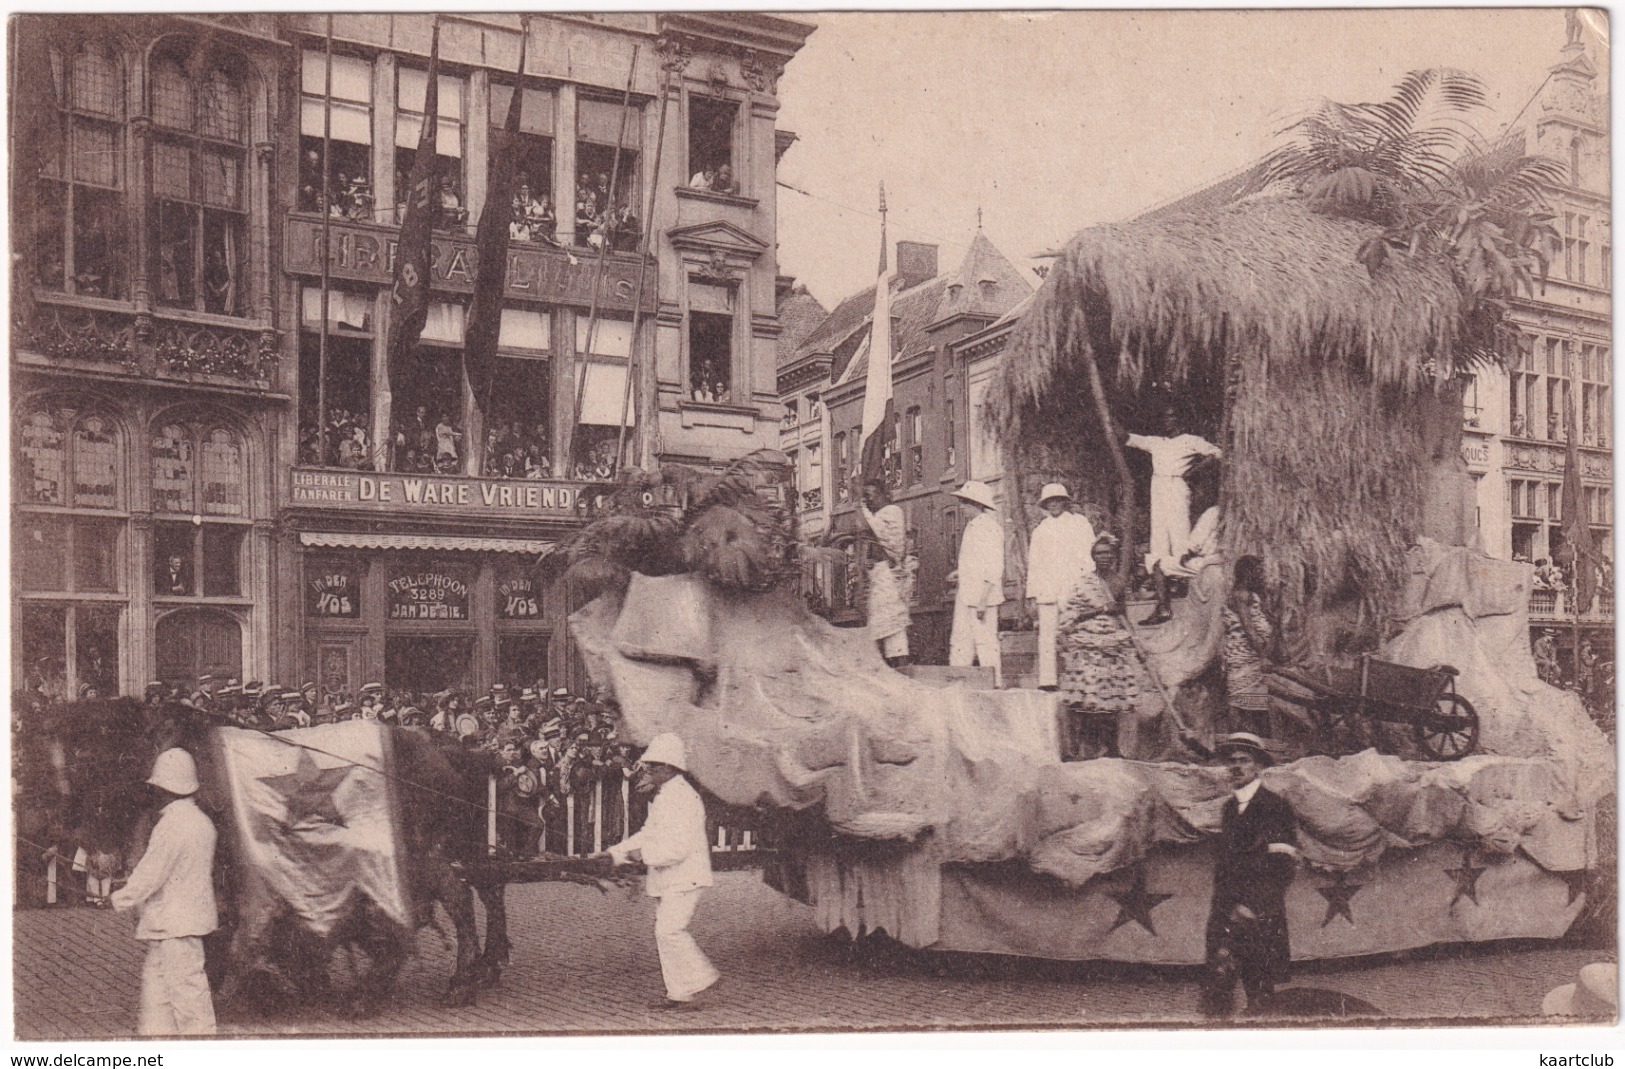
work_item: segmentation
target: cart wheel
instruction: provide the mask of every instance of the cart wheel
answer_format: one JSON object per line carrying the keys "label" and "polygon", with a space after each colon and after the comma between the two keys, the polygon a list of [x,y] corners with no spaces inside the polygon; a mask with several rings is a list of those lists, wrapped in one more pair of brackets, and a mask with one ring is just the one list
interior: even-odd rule
{"label": "cart wheel", "polygon": [[1415,726],[1417,742],[1426,753],[1436,760],[1446,761],[1459,759],[1473,753],[1478,741],[1480,724],[1478,715],[1469,701],[1458,694],[1448,693],[1437,698],[1434,710],[1418,719]]}

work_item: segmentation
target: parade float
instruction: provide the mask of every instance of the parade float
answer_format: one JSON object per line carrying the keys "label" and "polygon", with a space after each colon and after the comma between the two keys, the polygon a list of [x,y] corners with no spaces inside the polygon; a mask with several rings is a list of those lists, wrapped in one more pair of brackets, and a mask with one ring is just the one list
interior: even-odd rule
{"label": "parade float", "polygon": [[[1117,435],[1172,399],[1225,454],[1220,497],[1224,555],[1263,557],[1302,672],[1348,681],[1324,716],[1262,780],[1295,810],[1302,863],[1286,897],[1294,958],[1336,958],[1446,943],[1563,936],[1586,910],[1612,910],[1612,833],[1615,775],[1612,747],[1573,694],[1541,683],[1528,646],[1529,565],[1488,558],[1476,546],[1471,484],[1460,455],[1461,378],[1503,344],[1497,300],[1464,283],[1448,259],[1398,252],[1380,224],[1323,210],[1290,192],[1084,231],[1064,250],[1016,330],[988,406],[1005,452],[1004,515],[1041,483],[1059,478],[1111,511],[1119,531],[1143,529]],[[938,683],[888,669],[864,631],[836,629],[808,612],[791,590],[718,581],[702,569],[626,576],[570,620],[591,672],[621,706],[624,732],[639,744],[670,730],[686,739],[693,776],[717,804],[755,813],[778,850],[768,881],[808,905],[824,931],[883,932],[911,947],[1072,959],[1194,964],[1203,960],[1215,834],[1228,785],[1181,743],[1223,730],[1215,670],[1228,569],[1214,565],[1193,579],[1170,624],[1140,632],[1159,689],[1144,696],[1133,759],[1063,760],[1056,695]],[[1416,715],[1386,724],[1363,699],[1374,665],[1426,686],[1423,697],[1396,697]],[[1444,750],[1426,745],[1428,731],[1457,736]]]}

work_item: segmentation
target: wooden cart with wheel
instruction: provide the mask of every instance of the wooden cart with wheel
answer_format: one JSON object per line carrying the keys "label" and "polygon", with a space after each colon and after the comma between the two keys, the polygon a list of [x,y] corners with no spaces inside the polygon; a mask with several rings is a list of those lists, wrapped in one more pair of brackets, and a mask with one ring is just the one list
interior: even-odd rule
{"label": "wooden cart with wheel", "polygon": [[1357,669],[1327,669],[1320,672],[1281,670],[1281,674],[1311,691],[1315,696],[1299,701],[1312,713],[1323,752],[1338,754],[1371,746],[1384,750],[1385,733],[1374,729],[1381,724],[1408,726],[1417,745],[1431,760],[1454,761],[1473,753],[1479,741],[1480,722],[1475,708],[1455,690],[1456,667],[1447,665],[1419,668],[1383,661],[1365,654]]}

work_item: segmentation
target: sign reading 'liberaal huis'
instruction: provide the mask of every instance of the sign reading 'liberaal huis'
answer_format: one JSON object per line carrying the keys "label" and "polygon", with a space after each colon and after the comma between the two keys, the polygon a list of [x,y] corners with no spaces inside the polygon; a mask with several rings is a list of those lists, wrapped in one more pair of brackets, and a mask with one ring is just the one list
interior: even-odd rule
{"label": "sign reading 'liberaal huis'", "polygon": [[[593,287],[598,268],[597,254],[574,256],[564,250],[540,246],[518,247],[510,244],[505,296],[510,298],[589,307],[593,302]],[[392,281],[399,236],[395,229],[333,220],[330,225],[329,273],[332,278],[389,285]],[[478,266],[474,240],[445,234],[434,234],[431,250],[432,290],[471,293]],[[318,220],[290,217],[285,232],[286,269],[294,273],[318,276],[321,272],[322,224]],[[638,266],[636,259],[613,255],[605,258],[598,293],[599,308],[631,312],[637,292]],[[652,271],[644,285],[643,311],[654,312],[657,303]]]}
{"label": "sign reading 'liberaal huis'", "polygon": [[540,516],[579,516],[594,504],[587,484],[331,470],[298,467],[292,471],[290,501],[293,506],[374,512],[415,513],[427,516],[488,516],[504,518],[534,518]]}

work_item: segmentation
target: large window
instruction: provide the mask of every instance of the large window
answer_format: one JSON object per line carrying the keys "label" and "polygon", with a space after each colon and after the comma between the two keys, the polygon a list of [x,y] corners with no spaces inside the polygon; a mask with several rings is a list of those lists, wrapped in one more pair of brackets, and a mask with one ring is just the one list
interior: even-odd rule
{"label": "large window", "polygon": [[[300,464],[371,469],[374,446],[371,429],[371,382],[374,298],[368,294],[330,288],[328,295],[328,347],[325,397],[319,389],[321,294],[318,288],[304,288],[302,295],[302,321],[299,370]],[[325,402],[325,454],[321,448],[321,403]]]}
{"label": "large window", "polygon": [[[439,77],[437,109],[438,118],[435,179],[438,185],[440,210],[437,229],[466,231],[468,221],[463,169],[464,79],[442,73]],[[403,217],[410,179],[424,119],[428,78],[426,70],[402,67],[397,71],[397,95],[395,169],[395,199],[397,203],[397,221]]]}
{"label": "large window", "polygon": [[154,202],[155,291],[162,304],[223,315],[241,315],[247,303],[244,281],[246,225],[245,171],[248,130],[246,99],[242,81],[243,61],[232,56],[172,44],[154,54],[151,70],[152,176]]}
{"label": "large window", "polygon": [[[511,146],[514,161],[513,208],[510,235],[513,240],[553,243],[557,228],[557,201],[553,187],[553,156],[556,115],[553,93],[527,87],[522,93],[520,129]],[[492,127],[490,165],[494,167],[500,146],[499,129],[505,124],[514,89],[509,85],[492,83],[489,118]]]}
{"label": "large window", "polygon": [[530,309],[504,308],[490,395],[481,404],[487,415],[483,460],[484,474],[495,477],[544,479],[553,475],[550,423],[551,409],[550,370],[551,320],[545,312]]}
{"label": "large window", "polygon": [[734,403],[733,382],[733,341],[736,291],[733,287],[709,285],[691,281],[688,288],[689,302],[689,390],[692,400],[720,404]]}
{"label": "large window", "polygon": [[[630,318],[602,317],[593,328],[587,316],[577,315],[576,320],[576,351],[588,358],[581,368],[586,380],[581,387],[582,404],[574,443],[573,474],[577,479],[608,479],[614,472],[617,461],[616,454],[623,438],[621,429],[623,422],[629,432],[636,422],[636,397],[629,393],[629,360],[633,345],[632,324]],[[587,336],[590,330],[592,334],[590,346]]]}
{"label": "large window", "polygon": [[243,595],[242,558],[247,530],[246,473],[242,441],[233,430],[206,419],[173,419],[159,421],[152,429],[150,444],[151,479],[154,517],[153,593],[160,597],[234,597]]}
{"label": "large window", "polygon": [[[329,211],[333,216],[363,221],[377,220],[371,177],[373,73],[371,62],[354,56],[332,55],[332,111],[330,123]],[[325,50],[305,48],[301,57],[301,162],[298,206],[301,211],[320,211],[322,203],[324,113],[327,96],[327,63]]]}
{"label": "large window", "polygon": [[[86,43],[70,54],[52,50],[50,57],[54,128],[42,137],[38,214],[33,226],[36,279],[46,288],[89,297],[122,299],[128,296],[128,265],[126,183],[123,163],[125,107],[123,72],[113,55],[98,44]],[[41,100],[37,106],[52,107]]]}
{"label": "large window", "polygon": [[689,187],[736,196],[739,190],[734,139],[739,106],[731,101],[717,100],[696,95],[689,98],[689,162],[691,175]]}
{"label": "large window", "polygon": [[616,169],[616,142],[623,129],[623,110],[621,103],[585,98],[578,101],[577,141],[577,172],[575,196],[576,244],[582,247],[597,247],[607,240],[621,249],[636,247],[638,226],[636,215],[640,189],[638,164],[642,121],[641,107],[635,104],[624,110],[624,137],[620,139],[619,170]]}
{"label": "large window", "polygon": [[460,474],[466,449],[464,418],[464,386],[461,346],[463,341],[466,311],[462,305],[445,302],[432,302],[420,342],[402,363],[400,379],[391,382],[392,404],[391,470],[402,472]]}
{"label": "large window", "polygon": [[14,677],[20,685],[62,698],[78,696],[87,685],[106,695],[116,693],[118,682],[118,630],[124,587],[119,548],[125,531],[122,445],[113,423],[107,415],[66,400],[45,400],[23,409],[14,422],[13,468],[15,513],[12,532],[13,591],[20,600],[13,623]]}

